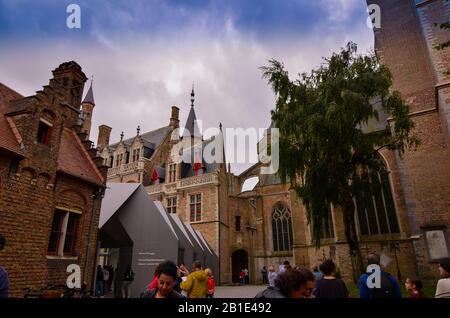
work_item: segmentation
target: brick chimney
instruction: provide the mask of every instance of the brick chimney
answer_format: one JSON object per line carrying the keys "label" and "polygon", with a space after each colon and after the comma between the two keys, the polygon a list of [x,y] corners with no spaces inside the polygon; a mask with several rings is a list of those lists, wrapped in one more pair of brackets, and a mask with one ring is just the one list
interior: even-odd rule
{"label": "brick chimney", "polygon": [[[80,107],[84,85],[87,79],[80,66],[74,61],[71,61],[60,64],[56,69],[52,71],[54,77],[50,82],[50,86],[58,89],[59,93],[61,93],[65,102],[73,108],[78,110]],[[56,85],[55,80],[57,83]]]}
{"label": "brick chimney", "polygon": [[171,115],[170,122],[170,126],[175,129],[175,128],[179,128],[179,108],[176,106],[172,106],[171,109]]}
{"label": "brick chimney", "polygon": [[97,143],[97,148],[102,148],[108,145],[109,145],[110,137],[111,132],[112,128],[106,125],[100,125],[99,127],[99,131]]}

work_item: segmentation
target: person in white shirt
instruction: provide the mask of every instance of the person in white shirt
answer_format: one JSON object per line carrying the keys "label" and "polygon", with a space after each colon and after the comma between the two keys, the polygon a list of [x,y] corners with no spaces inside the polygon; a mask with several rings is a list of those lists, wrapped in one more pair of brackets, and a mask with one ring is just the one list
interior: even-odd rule
{"label": "person in white shirt", "polygon": [[110,273],[108,267],[105,265],[104,264],[103,271],[104,289],[103,289],[105,294],[106,293],[108,292],[110,287],[109,286],[109,279]]}
{"label": "person in white shirt", "polygon": [[249,271],[246,267],[243,271],[244,271],[244,280],[246,285],[250,284],[249,283]]}
{"label": "person in white shirt", "polygon": [[441,276],[443,278],[439,280],[437,284],[435,298],[450,298],[450,258],[446,258],[448,259],[444,259],[439,262],[439,272]]}
{"label": "person in white shirt", "polygon": [[269,266],[268,278],[269,286],[271,287],[275,287],[275,280],[277,276],[277,273],[275,271],[274,266]]}

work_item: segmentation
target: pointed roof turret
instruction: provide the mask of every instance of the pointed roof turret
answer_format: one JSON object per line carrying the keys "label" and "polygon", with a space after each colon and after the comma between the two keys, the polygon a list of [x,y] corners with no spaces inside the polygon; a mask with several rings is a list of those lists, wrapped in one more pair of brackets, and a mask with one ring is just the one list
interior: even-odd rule
{"label": "pointed roof turret", "polygon": [[94,97],[93,92],[92,83],[93,85],[93,77],[91,80],[91,83],[88,91],[82,103],[89,103],[93,105],[95,105]]}
{"label": "pointed roof turret", "polygon": [[185,127],[185,131],[183,132],[183,136],[199,137],[201,138],[202,136],[200,132],[200,130],[197,124],[197,119],[196,114],[194,108],[194,100],[195,95],[194,91],[194,87],[192,88],[191,97],[191,106],[186,123]]}

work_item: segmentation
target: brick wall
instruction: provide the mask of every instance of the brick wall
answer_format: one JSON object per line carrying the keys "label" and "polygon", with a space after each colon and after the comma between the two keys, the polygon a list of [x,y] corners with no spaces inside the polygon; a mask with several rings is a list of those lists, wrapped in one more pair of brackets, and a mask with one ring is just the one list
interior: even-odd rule
{"label": "brick wall", "polygon": [[393,76],[393,88],[400,91],[401,95],[411,106],[412,118],[416,126],[413,132],[423,141],[417,151],[407,151],[403,157],[396,156],[399,178],[405,200],[412,235],[421,238],[414,242],[419,274],[424,277],[436,277],[437,273],[434,264],[430,263],[425,252],[422,230],[423,226],[438,225],[446,226],[448,235],[450,227],[450,168],[448,121],[448,96],[443,94],[438,104],[435,86],[443,79],[442,71],[444,67],[449,65],[448,51],[438,52],[433,49],[435,43],[449,38],[448,31],[439,30],[433,25],[448,18],[448,4],[441,0],[428,1],[416,7],[414,1],[406,0],[393,1],[381,0],[367,2],[381,5],[382,21],[382,29],[375,32],[376,49],[383,62],[389,67]]}
{"label": "brick wall", "polygon": [[[4,250],[0,252],[1,265],[5,267],[8,272],[10,280],[10,295],[14,297],[22,297],[26,288],[39,289],[51,284],[65,284],[67,276],[66,269],[68,264],[79,264],[83,274],[88,233],[91,217],[93,200],[92,195],[99,186],[57,172],[57,163],[63,127],[76,130],[78,111],[73,105],[80,105],[83,84],[86,79],[79,66],[75,62],[61,64],[54,72],[55,78],[50,80],[50,84],[33,96],[20,101],[26,112],[13,117],[23,141],[25,158],[19,160],[0,154],[0,233],[6,237],[7,243]],[[74,257],[63,259],[59,257],[48,258],[47,252],[54,212],[57,207],[82,212],[81,224],[78,230]],[[91,253],[89,258],[87,282],[90,288],[92,281],[92,270],[95,260],[95,253],[100,206],[100,202],[96,205],[91,243]],[[41,117],[53,124],[50,144],[47,146],[36,142],[37,131]],[[74,85],[78,89],[71,89]],[[17,163],[11,166],[12,161]]]}
{"label": "brick wall", "polygon": [[447,1],[441,0],[434,0],[417,7],[417,11],[419,19],[427,45],[428,49],[430,53],[431,61],[434,67],[438,80],[441,81],[449,77],[444,73],[450,71],[450,50],[436,50],[435,46],[441,43],[447,42],[450,38],[450,35],[448,29],[441,29],[439,25],[450,20],[450,5]]}
{"label": "brick wall", "polygon": [[[8,176],[9,161],[2,158],[1,162],[0,205],[0,232],[6,237],[7,243],[5,250],[0,252],[2,264],[8,272],[10,280],[10,296],[18,297],[22,296],[24,288],[40,289],[48,284],[64,284],[67,277],[66,268],[68,264],[79,264],[83,274],[86,247],[92,208],[92,197],[95,187],[69,177],[61,176],[57,179],[56,186],[52,187],[55,179],[47,179],[43,177],[34,178],[32,173],[27,167],[20,167],[18,173]],[[47,259],[47,249],[53,215],[56,206],[82,211],[82,220],[76,245],[77,257],[70,260],[57,259],[51,260]],[[98,203],[95,212],[93,230],[91,240],[91,250],[89,267],[88,282],[92,279],[92,269],[94,265],[98,221],[100,208]]]}

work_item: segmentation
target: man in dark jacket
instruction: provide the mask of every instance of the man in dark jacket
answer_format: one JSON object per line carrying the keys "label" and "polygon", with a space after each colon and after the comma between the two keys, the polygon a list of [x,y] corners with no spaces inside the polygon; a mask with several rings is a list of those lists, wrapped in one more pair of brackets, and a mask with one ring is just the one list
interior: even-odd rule
{"label": "man in dark jacket", "polygon": [[169,261],[165,261],[159,265],[158,283],[158,287],[154,289],[145,292],[142,296],[142,298],[185,298],[184,296],[174,290],[176,282],[177,276],[177,267],[174,262]]}
{"label": "man in dark jacket", "polygon": [[[377,268],[375,271],[362,274],[359,280],[358,286],[360,293],[360,298],[401,298],[401,290],[399,285],[396,279],[389,273],[382,270],[380,264],[380,257],[376,254],[372,254],[367,255],[368,267],[371,266]],[[381,286],[373,286],[373,287],[368,284],[368,279],[373,275],[380,275],[379,280]]]}
{"label": "man in dark jacket", "polygon": [[100,264],[99,266],[98,264],[97,269],[95,290],[95,294],[97,297],[101,297],[104,296],[104,277],[103,270]]}
{"label": "man in dark jacket", "polygon": [[122,298],[131,298],[131,285],[134,280],[135,275],[131,268],[131,265],[127,265],[126,268],[126,272],[125,270],[124,277],[122,283]]}
{"label": "man in dark jacket", "polygon": [[[0,266],[0,299],[3,298],[8,298],[9,294],[9,284],[8,275],[6,271],[3,267]],[[0,250],[1,250],[5,247],[6,242],[5,238],[0,234]]]}

